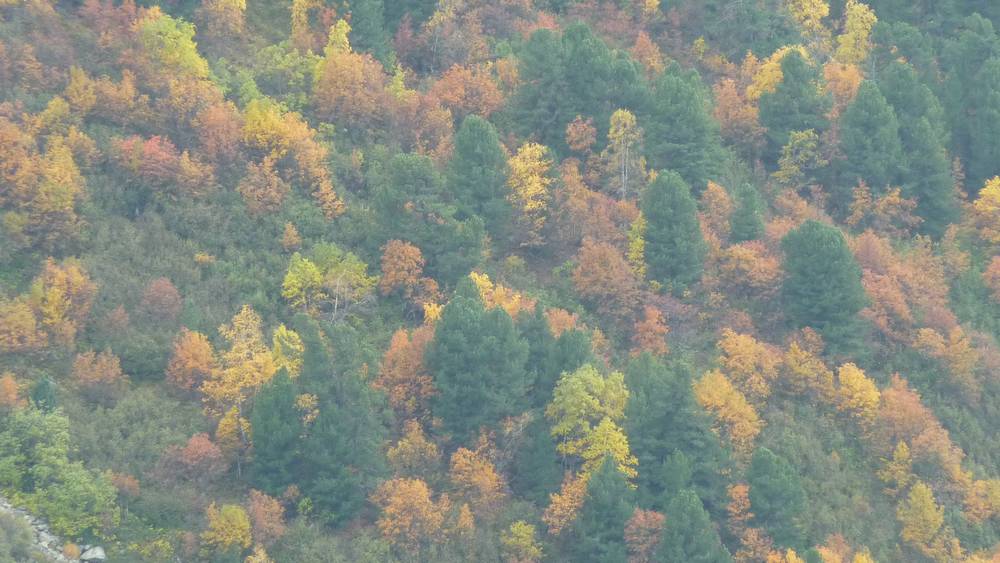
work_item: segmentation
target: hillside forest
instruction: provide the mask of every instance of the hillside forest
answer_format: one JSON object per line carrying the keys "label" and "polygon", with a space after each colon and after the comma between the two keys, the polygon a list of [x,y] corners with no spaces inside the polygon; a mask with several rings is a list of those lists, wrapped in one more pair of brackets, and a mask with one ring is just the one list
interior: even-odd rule
{"label": "hillside forest", "polygon": [[[0,0],[0,498],[46,522],[69,560],[98,544],[116,562],[880,563],[1000,562],[1000,11],[996,0],[165,0]],[[23,525],[0,517],[0,562],[37,560]]]}

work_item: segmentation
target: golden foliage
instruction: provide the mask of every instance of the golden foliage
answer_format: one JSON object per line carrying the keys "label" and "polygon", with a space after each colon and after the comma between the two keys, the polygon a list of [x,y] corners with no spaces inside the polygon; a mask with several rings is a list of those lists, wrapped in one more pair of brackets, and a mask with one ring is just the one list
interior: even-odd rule
{"label": "golden foliage", "polygon": [[554,179],[550,178],[552,162],[548,150],[545,146],[535,143],[526,143],[519,148],[516,154],[509,159],[509,172],[507,184],[510,191],[508,198],[516,211],[516,221],[523,238],[521,246],[539,246],[542,242],[541,231],[545,224],[552,195],[549,189]]}
{"label": "golden foliage", "polygon": [[716,420],[716,428],[724,433],[737,452],[742,455],[749,455],[753,448],[753,442],[761,430],[763,425],[755,410],[742,393],[719,371],[715,370],[707,373],[693,384],[696,399],[701,406],[713,414]]}
{"label": "golden foliage", "polygon": [[245,550],[251,546],[251,524],[246,512],[240,505],[224,505],[219,509],[213,501],[206,510],[206,517],[208,521],[208,527],[201,535],[202,542],[207,545],[221,552],[233,547],[239,547]]}
{"label": "golden foliage", "polygon": [[542,515],[542,520],[548,527],[550,535],[557,536],[574,521],[585,499],[588,479],[588,475],[584,473],[574,476],[568,473],[565,477],[559,492],[550,494],[550,503]]}

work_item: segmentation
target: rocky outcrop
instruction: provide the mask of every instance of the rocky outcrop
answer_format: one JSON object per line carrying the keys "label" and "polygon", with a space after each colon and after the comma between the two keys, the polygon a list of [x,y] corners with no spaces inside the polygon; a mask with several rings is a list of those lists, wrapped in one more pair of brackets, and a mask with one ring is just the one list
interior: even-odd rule
{"label": "rocky outcrop", "polygon": [[25,510],[12,505],[4,498],[0,496],[0,512],[6,513],[27,523],[33,532],[35,548],[52,561],[59,563],[100,563],[108,560],[104,551],[100,546],[82,546],[83,552],[80,559],[69,559],[62,554],[62,548],[65,542],[60,538],[53,534],[47,524],[42,520],[33,516]]}

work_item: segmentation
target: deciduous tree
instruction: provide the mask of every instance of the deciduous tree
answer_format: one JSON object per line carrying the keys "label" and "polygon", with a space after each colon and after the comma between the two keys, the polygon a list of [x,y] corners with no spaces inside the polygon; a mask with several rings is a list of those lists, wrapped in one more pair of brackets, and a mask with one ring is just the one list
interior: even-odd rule
{"label": "deciduous tree", "polygon": [[251,523],[246,512],[240,505],[225,504],[220,508],[213,502],[206,510],[207,528],[201,535],[202,542],[218,551],[223,552],[231,548],[248,549],[251,545]]}

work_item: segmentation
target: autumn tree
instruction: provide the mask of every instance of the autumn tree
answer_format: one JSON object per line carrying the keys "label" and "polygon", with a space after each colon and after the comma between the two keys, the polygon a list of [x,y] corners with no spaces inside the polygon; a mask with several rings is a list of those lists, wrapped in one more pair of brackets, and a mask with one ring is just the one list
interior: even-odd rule
{"label": "autumn tree", "polygon": [[492,518],[500,507],[506,495],[506,482],[491,461],[480,451],[472,451],[465,448],[460,448],[451,455],[449,474],[449,479],[460,497],[465,499],[469,502],[477,516],[481,518]]}
{"label": "autumn tree", "polygon": [[256,216],[277,211],[281,206],[291,187],[280,177],[275,168],[276,163],[272,157],[267,157],[259,164],[252,162],[247,164],[246,174],[239,182],[237,190],[243,198],[251,215]]}
{"label": "autumn tree", "polygon": [[122,394],[129,381],[128,376],[122,372],[119,358],[108,350],[97,353],[90,351],[77,355],[73,363],[71,379],[89,399],[106,404],[112,402]]}
{"label": "autumn tree", "polygon": [[389,448],[387,452],[387,457],[396,477],[418,478],[428,480],[439,470],[441,462],[441,455],[438,446],[426,436],[420,423],[414,420],[409,420],[404,423],[402,435],[396,444]]}
{"label": "autumn tree", "polygon": [[654,553],[662,537],[663,530],[665,526],[665,515],[655,511],[636,508],[625,527],[625,539],[629,554],[629,563],[652,563],[654,559]]}
{"label": "autumn tree", "polygon": [[382,510],[377,525],[382,534],[388,541],[415,556],[436,540],[442,529],[448,504],[445,499],[435,502],[431,497],[431,492],[426,483],[418,479],[393,479],[382,483],[372,495],[372,502]]}
{"label": "autumn tree", "polygon": [[371,124],[378,118],[382,105],[386,80],[382,65],[369,54],[354,52],[347,37],[352,27],[342,19],[331,26],[323,57],[316,69],[313,87],[313,102],[320,115],[353,125]]}
{"label": "autumn tree", "polygon": [[168,322],[174,321],[181,312],[183,305],[183,300],[177,289],[168,278],[162,277],[150,281],[144,289],[140,307],[142,311],[157,321]]}
{"label": "autumn tree", "polygon": [[784,237],[782,247],[785,254],[785,267],[786,275],[782,288],[785,312],[794,326],[809,326],[819,331],[829,344],[842,346],[850,340],[856,317],[866,300],[862,285],[860,268],[847,246],[842,234],[837,228],[810,220]]}
{"label": "autumn tree", "polygon": [[373,383],[374,387],[385,391],[392,406],[402,417],[409,418],[415,417],[420,418],[427,415],[429,398],[434,394],[434,383],[424,363],[424,355],[428,345],[435,335],[431,326],[424,326],[409,332],[401,328],[394,333],[389,346],[384,356],[378,376]]}
{"label": "autumn tree", "polygon": [[49,258],[45,263],[41,272],[34,280],[29,291],[29,303],[38,313],[42,326],[52,340],[63,346],[71,347],[75,340],[77,332],[88,315],[97,291],[97,287],[79,262],[73,259],[67,259],[60,264]]}
{"label": "autumn tree", "polygon": [[627,109],[619,109],[614,112],[611,117],[608,135],[609,144],[602,155],[607,164],[609,176],[614,179],[613,184],[616,188],[620,199],[627,199],[631,193],[639,193],[645,184],[645,160],[642,153],[643,131],[637,122],[635,115]]}
{"label": "autumn tree", "polygon": [[283,536],[287,530],[284,519],[284,508],[279,500],[255,489],[251,489],[247,506],[247,510],[251,525],[254,541],[268,547]]}
{"label": "autumn tree", "polygon": [[620,251],[613,245],[587,238],[584,241],[576,257],[576,267],[573,272],[574,286],[578,294],[586,300],[596,305],[598,310],[617,319],[623,319],[629,317],[639,301],[639,286],[634,274]]}
{"label": "autumn tree", "polygon": [[972,217],[978,229],[980,237],[987,242],[994,245],[1000,245],[1000,207],[1000,175],[988,180],[973,203]]}
{"label": "autumn tree", "polygon": [[765,343],[760,342],[751,336],[737,333],[728,328],[723,330],[722,336],[717,345],[720,352],[719,362],[722,369],[729,379],[749,398],[756,403],[761,403],[770,395],[772,383],[777,379],[782,358],[779,351]]}
{"label": "autumn tree", "polygon": [[551,198],[550,186],[553,180],[550,176],[552,161],[545,146],[535,143],[528,143],[521,146],[508,162],[509,170],[507,181],[509,192],[507,197],[515,212],[515,222],[518,227],[518,235],[521,246],[537,246],[543,243],[542,230],[547,220]]}
{"label": "autumn tree", "polygon": [[224,552],[232,548],[243,550],[248,549],[251,545],[251,522],[246,512],[241,506],[228,504],[220,508],[213,502],[206,509],[207,529],[200,535],[203,543],[220,552]]}
{"label": "autumn tree", "polygon": [[464,66],[456,64],[443,72],[440,78],[431,86],[430,95],[437,99],[459,119],[475,116],[487,118],[503,104],[503,95],[495,79],[491,76],[490,67],[486,65]]}
{"label": "autumn tree", "polygon": [[245,304],[229,323],[219,327],[219,332],[228,343],[229,349],[220,353],[219,366],[201,385],[201,390],[214,408],[228,409],[231,405],[242,411],[243,402],[273,376],[276,370],[271,352],[264,342],[260,317],[251,306]]}
{"label": "autumn tree", "polygon": [[204,0],[198,13],[199,19],[206,28],[207,34],[210,37],[218,35],[231,36],[237,35],[243,31],[245,21],[246,0]]}
{"label": "autumn tree", "polygon": [[837,47],[835,55],[840,62],[851,64],[860,64],[865,61],[871,48],[870,39],[872,30],[878,20],[874,12],[868,5],[857,0],[848,0],[845,9],[845,21],[843,33],[837,37]]}
{"label": "autumn tree", "polygon": [[660,356],[666,355],[670,351],[665,339],[669,329],[665,322],[661,311],[651,306],[645,306],[642,319],[637,321],[633,329],[631,355],[635,356],[645,352]]}
{"label": "autumn tree", "polygon": [[901,500],[897,509],[897,518],[902,526],[901,535],[902,539],[919,550],[923,550],[929,547],[942,527],[944,520],[944,511],[938,505],[930,488],[924,483],[918,481],[910,490],[907,498]]}
{"label": "autumn tree", "polygon": [[754,440],[759,433],[763,425],[755,410],[742,393],[719,371],[710,371],[694,383],[694,393],[699,404],[713,414],[716,419],[718,427],[723,431],[737,452],[743,455],[749,454],[752,449]]}
{"label": "autumn tree", "polygon": [[379,284],[379,289],[383,296],[400,290],[404,298],[409,299],[413,297],[414,293],[420,286],[425,261],[419,248],[405,241],[391,240],[384,246],[381,262],[382,275]]}
{"label": "autumn tree", "polygon": [[0,297],[0,353],[23,353],[42,348],[47,343],[47,334],[42,331],[35,313],[27,301],[23,298],[9,301]]}
{"label": "autumn tree", "polygon": [[506,563],[536,563],[541,560],[543,553],[542,546],[537,542],[535,526],[522,520],[518,520],[511,524],[508,530],[504,532],[501,538]]}
{"label": "autumn tree", "polygon": [[840,367],[838,371],[838,381],[839,385],[837,390],[838,402],[838,410],[849,412],[854,417],[865,427],[873,422],[876,416],[880,401],[880,394],[878,389],[872,381],[854,364],[849,363]]}
{"label": "autumn tree", "polygon": [[683,289],[701,279],[706,248],[699,225],[696,202],[691,195],[689,187],[677,172],[663,170],[645,190],[642,197],[642,212],[647,224],[645,236],[645,255],[650,277],[676,290]]}
{"label": "autumn tree", "polygon": [[173,343],[173,351],[166,370],[166,380],[179,389],[187,391],[199,388],[216,368],[216,363],[214,351],[207,337],[201,333],[183,328]]}
{"label": "autumn tree", "polygon": [[588,476],[584,474],[576,475],[567,472],[560,489],[557,493],[550,494],[550,502],[542,516],[542,520],[548,527],[549,533],[554,536],[559,536],[569,527],[576,518],[585,498],[587,488]]}

